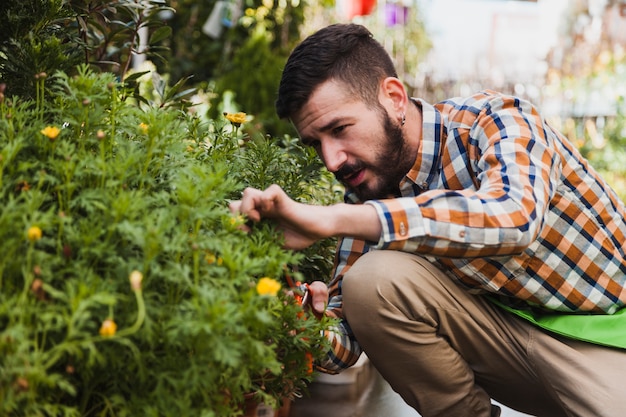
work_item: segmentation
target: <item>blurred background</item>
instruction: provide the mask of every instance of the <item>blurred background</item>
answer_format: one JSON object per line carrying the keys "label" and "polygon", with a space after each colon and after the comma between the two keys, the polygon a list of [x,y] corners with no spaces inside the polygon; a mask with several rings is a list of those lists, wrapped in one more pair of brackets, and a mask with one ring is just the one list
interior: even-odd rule
{"label": "blurred background", "polygon": [[395,59],[400,76],[412,95],[432,102],[485,89],[498,90],[530,99],[580,150],[617,190],[621,198],[626,198],[626,125],[625,121],[626,71],[626,0],[252,0],[25,0],[0,2],[0,83],[6,84],[6,94],[35,95],[36,75],[42,72],[69,71],[79,62],[117,74],[122,79],[144,70],[159,74],[158,82],[174,85],[181,80],[196,92],[190,99],[192,110],[213,120],[226,112],[248,113],[247,133],[280,137],[297,134],[290,124],[275,118],[274,101],[282,68],[292,48],[306,36],[326,25],[339,22],[354,22],[366,25]]}
{"label": "blurred background", "polygon": [[[614,186],[622,198],[626,198],[626,125],[624,119],[626,88],[626,0],[540,0],[534,1],[488,0],[324,0],[319,2],[300,0],[233,0],[229,2],[171,0],[171,6],[177,11],[167,18],[174,34],[169,41],[170,55],[162,62],[155,62],[159,71],[171,74],[173,79],[191,75],[195,83],[209,98],[208,113],[214,115],[222,111],[243,111],[254,115],[259,130],[272,135],[295,134],[288,125],[274,118],[273,102],[282,66],[291,49],[305,36],[326,25],[338,22],[354,22],[366,25],[391,54],[397,65],[399,73],[412,95],[434,102],[454,96],[471,94],[482,89],[493,89],[527,98],[540,107],[553,125],[561,130]],[[215,13],[221,6],[221,19],[216,24]],[[215,24],[213,32],[208,26]]]}

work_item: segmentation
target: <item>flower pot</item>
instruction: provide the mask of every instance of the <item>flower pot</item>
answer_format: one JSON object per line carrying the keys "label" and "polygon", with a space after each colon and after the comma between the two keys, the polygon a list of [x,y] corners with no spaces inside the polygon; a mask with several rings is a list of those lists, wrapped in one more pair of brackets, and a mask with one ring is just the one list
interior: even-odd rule
{"label": "flower pot", "polygon": [[265,404],[258,402],[252,395],[246,399],[244,406],[244,417],[289,417],[289,414],[291,406],[291,400],[287,399],[283,399],[283,404],[279,409],[275,409]]}

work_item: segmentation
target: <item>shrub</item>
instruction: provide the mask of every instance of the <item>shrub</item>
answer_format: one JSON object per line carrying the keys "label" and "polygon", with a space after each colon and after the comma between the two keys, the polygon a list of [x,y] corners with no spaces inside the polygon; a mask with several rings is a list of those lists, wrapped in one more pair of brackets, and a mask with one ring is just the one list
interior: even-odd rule
{"label": "shrub", "polygon": [[[328,348],[320,332],[334,323],[307,318],[296,298],[286,292],[285,274],[304,281],[306,273],[326,272],[329,264],[308,261],[305,254],[282,250],[280,234],[269,224],[259,223],[249,235],[240,229],[245,219],[228,212],[227,201],[238,196],[245,182],[260,186],[277,181],[300,201],[316,197],[318,186],[333,187],[311,153],[287,138],[281,142],[247,138],[225,120],[204,122],[175,106],[138,106],[125,99],[127,92],[111,73],[96,74],[81,66],[76,77],[60,73],[36,81],[47,86],[48,95],[34,100],[0,97],[0,382],[0,416],[76,416],[173,415],[232,416],[239,414],[245,396],[252,394],[272,405],[302,390],[311,376],[310,361]],[[320,244],[324,251],[330,251],[328,242]]]}

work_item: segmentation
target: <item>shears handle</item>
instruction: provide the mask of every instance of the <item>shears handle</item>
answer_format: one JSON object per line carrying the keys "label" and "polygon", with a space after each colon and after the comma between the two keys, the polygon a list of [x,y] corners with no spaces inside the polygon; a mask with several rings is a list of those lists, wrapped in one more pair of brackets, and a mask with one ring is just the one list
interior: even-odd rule
{"label": "shears handle", "polygon": [[302,294],[300,300],[301,306],[302,304],[303,309],[307,310],[307,309],[311,311],[316,318],[321,319],[323,314],[323,313],[317,311],[313,308],[312,303],[312,298],[313,292],[308,283],[298,285],[297,290]]}

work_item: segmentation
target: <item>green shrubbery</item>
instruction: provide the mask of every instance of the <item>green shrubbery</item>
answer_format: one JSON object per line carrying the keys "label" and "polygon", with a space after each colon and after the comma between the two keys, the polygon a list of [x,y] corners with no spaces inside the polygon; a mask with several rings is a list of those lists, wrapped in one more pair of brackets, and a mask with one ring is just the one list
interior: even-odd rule
{"label": "green shrubbery", "polygon": [[[74,77],[61,73],[38,76],[36,100],[0,97],[0,416],[133,416],[137,415],[236,416],[245,395],[251,393],[272,404],[303,389],[310,376],[310,359],[321,354],[326,344],[319,331],[333,323],[306,318],[296,300],[285,292],[285,273],[303,281],[328,272],[332,242],[324,242],[302,254],[281,249],[281,236],[269,224],[259,223],[249,235],[239,228],[245,220],[229,213],[227,201],[237,197],[245,185],[264,187],[277,181],[297,200],[329,200],[332,183],[313,154],[287,138],[281,141],[248,137],[226,120],[203,120],[175,106],[151,105],[128,99],[130,92],[109,73],[96,74],[82,66]],[[277,281],[283,285],[277,293],[272,286]]]}
{"label": "green shrubbery", "polygon": [[[263,188],[277,182],[295,199],[329,204],[341,196],[313,152],[299,147],[295,139],[255,136],[270,111],[248,117],[253,123],[230,122],[216,111],[208,119],[208,94],[201,106],[192,106],[192,89],[184,89],[185,79],[167,84],[168,76],[130,71],[131,55],[141,51],[150,58],[159,56],[171,31],[161,17],[174,11],[162,0],[27,0],[0,4],[0,212],[0,416],[238,416],[245,398],[252,396],[273,405],[302,391],[311,377],[311,361],[327,349],[320,331],[333,324],[330,319],[310,319],[287,289],[287,275],[301,281],[329,276],[334,243],[326,240],[299,254],[282,249],[280,235],[270,224],[258,223],[249,235],[240,229],[245,220],[228,212],[228,200],[238,198],[245,185]],[[140,45],[140,31],[148,30],[148,45]]]}

